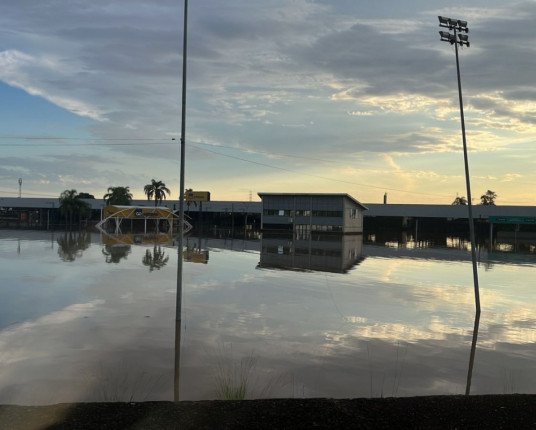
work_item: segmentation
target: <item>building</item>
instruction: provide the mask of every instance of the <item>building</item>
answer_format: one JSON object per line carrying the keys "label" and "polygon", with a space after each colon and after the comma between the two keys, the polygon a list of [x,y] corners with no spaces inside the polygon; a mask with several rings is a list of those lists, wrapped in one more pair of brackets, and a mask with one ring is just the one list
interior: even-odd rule
{"label": "building", "polygon": [[361,234],[363,230],[363,215],[367,208],[355,199],[347,194],[297,193],[258,193],[262,201],[261,229],[267,231],[279,231],[294,232],[299,234],[313,232],[351,234]]}

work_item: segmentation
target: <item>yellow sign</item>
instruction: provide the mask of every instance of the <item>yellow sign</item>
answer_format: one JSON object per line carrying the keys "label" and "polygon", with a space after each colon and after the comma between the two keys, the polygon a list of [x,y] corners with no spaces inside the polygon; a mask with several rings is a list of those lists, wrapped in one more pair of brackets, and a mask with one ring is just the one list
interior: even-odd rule
{"label": "yellow sign", "polygon": [[206,202],[210,201],[210,192],[206,191],[194,191],[191,189],[187,189],[185,193],[185,200],[191,202]]}

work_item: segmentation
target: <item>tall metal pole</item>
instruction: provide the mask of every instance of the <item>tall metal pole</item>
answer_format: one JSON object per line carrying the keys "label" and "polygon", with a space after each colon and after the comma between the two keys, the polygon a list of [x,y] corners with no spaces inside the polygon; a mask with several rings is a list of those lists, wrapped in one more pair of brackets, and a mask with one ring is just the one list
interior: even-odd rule
{"label": "tall metal pole", "polygon": [[463,105],[461,81],[458,52],[457,32],[454,26],[454,33],[457,74],[459,98],[461,124],[463,145],[463,149],[465,170],[466,184],[468,204],[468,213],[470,234],[471,248],[472,263],[476,312],[480,313],[480,305],[479,288],[476,253],[476,246],[472,208],[472,201],[470,183],[470,179],[468,159],[464,116]]}
{"label": "tall metal pole", "polygon": [[185,179],[185,136],[186,114],[186,99],[187,53],[187,29],[188,7],[188,0],[184,0],[183,40],[182,63],[182,101],[181,124],[180,151],[180,185],[179,204],[178,253],[177,276],[176,307],[175,330],[175,351],[174,374],[174,401],[179,402],[180,386],[180,354],[181,326],[183,265],[183,245],[184,223],[184,201]]}

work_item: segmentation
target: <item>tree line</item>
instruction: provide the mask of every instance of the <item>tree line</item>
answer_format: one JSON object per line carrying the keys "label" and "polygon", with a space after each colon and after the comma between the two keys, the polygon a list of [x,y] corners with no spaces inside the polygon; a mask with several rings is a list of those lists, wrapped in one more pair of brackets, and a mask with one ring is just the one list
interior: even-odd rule
{"label": "tree line", "polygon": [[[95,199],[94,195],[83,192],[79,193],[74,189],[63,191],[59,197],[59,206],[60,212],[65,218],[66,222],[71,230],[73,223],[73,218],[78,218],[79,224],[83,218],[87,218],[91,212],[91,208],[89,204],[82,199]],[[133,197],[129,186],[110,186],[104,195],[103,198],[107,205],[130,206]],[[170,196],[170,190],[167,188],[165,183],[159,180],[151,179],[151,183],[144,186],[144,192],[148,200],[154,199],[155,208],[161,201],[166,199],[166,195]]]}
{"label": "tree line", "polygon": [[[480,204],[486,206],[494,206],[496,200],[498,196],[495,192],[491,190],[487,190],[485,194],[481,195],[480,200]],[[467,205],[468,203],[467,198],[463,196],[459,197],[456,197],[454,201],[453,200],[452,205]]]}

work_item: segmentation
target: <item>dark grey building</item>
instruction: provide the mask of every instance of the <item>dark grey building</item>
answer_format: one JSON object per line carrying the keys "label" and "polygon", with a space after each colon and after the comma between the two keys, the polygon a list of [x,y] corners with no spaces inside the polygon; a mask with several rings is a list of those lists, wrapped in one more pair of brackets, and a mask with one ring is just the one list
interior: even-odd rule
{"label": "dark grey building", "polygon": [[258,193],[262,201],[261,229],[265,230],[294,232],[299,234],[309,232],[340,233],[344,234],[349,233],[357,234],[363,232],[363,212],[368,209],[355,199],[347,194],[295,193]]}

